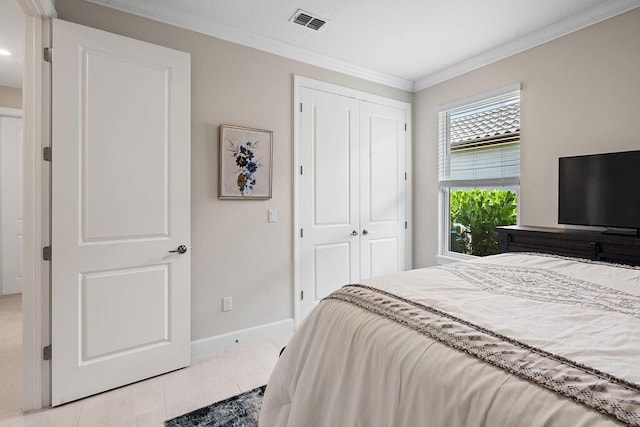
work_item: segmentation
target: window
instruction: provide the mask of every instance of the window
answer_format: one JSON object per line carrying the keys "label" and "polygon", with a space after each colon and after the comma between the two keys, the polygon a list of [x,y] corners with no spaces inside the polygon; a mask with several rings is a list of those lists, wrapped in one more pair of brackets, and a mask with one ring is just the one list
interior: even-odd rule
{"label": "window", "polygon": [[440,224],[440,254],[457,256],[461,254],[483,256],[497,253],[498,247],[496,226],[517,224],[518,215],[519,184],[520,170],[520,86],[516,85],[478,99],[462,101],[442,108],[439,114],[439,178],[441,202]]}

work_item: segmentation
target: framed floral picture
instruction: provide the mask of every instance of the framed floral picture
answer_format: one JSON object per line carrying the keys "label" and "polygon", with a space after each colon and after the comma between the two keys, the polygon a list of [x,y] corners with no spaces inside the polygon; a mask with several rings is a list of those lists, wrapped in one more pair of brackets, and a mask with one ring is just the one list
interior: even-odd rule
{"label": "framed floral picture", "polygon": [[220,128],[219,143],[219,199],[268,199],[272,197],[272,131],[221,124]]}

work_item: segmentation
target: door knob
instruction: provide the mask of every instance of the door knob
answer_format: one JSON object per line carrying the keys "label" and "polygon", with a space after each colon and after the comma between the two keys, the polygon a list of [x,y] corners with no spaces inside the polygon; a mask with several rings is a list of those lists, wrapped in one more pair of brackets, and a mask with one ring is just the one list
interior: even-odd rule
{"label": "door knob", "polygon": [[357,236],[360,234],[355,230],[354,229],[351,233],[350,232],[351,236]]}
{"label": "door knob", "polygon": [[170,253],[176,253],[183,254],[187,252],[187,248],[185,245],[181,245],[175,250],[167,251]]}
{"label": "door knob", "polygon": [[363,229],[362,234],[365,235],[369,234],[368,230],[367,229]]}

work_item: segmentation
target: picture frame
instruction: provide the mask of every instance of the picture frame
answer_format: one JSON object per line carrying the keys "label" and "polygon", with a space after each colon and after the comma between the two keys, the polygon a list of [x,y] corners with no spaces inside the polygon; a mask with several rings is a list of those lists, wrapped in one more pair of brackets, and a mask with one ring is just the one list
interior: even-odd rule
{"label": "picture frame", "polygon": [[219,130],[219,158],[218,195],[219,199],[251,200],[259,200],[270,199],[272,195],[273,131],[223,124],[221,124]]}

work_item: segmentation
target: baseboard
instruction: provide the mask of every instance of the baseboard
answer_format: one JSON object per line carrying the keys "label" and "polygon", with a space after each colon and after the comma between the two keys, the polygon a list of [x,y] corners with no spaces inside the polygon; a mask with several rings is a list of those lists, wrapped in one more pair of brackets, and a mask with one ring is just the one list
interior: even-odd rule
{"label": "baseboard", "polygon": [[294,333],[294,319],[292,318],[253,327],[234,331],[230,333],[209,337],[191,342],[191,357],[195,358],[209,355],[243,345],[271,338],[276,336],[290,334]]}

